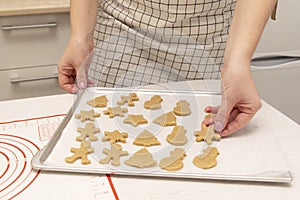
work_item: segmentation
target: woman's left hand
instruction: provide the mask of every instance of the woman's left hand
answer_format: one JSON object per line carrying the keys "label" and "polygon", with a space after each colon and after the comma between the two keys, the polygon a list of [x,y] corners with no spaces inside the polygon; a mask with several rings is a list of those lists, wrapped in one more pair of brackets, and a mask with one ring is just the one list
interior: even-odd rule
{"label": "woman's left hand", "polygon": [[209,125],[214,124],[215,128],[215,131],[221,133],[221,136],[227,136],[244,127],[252,118],[255,114],[261,107],[261,102],[259,97],[254,83],[252,79],[251,74],[250,67],[244,66],[240,67],[223,68],[221,72],[222,96],[221,105],[217,107],[209,106],[205,107],[205,112],[210,113],[216,114],[213,119],[208,119],[203,121],[204,124]]}

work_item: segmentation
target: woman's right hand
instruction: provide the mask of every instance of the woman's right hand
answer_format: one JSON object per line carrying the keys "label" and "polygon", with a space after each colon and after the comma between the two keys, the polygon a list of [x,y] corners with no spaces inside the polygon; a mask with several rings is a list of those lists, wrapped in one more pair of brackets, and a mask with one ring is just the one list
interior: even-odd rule
{"label": "woman's right hand", "polygon": [[93,41],[93,37],[89,37],[71,36],[70,40],[62,56],[59,61],[58,66],[58,77],[59,83],[61,88],[71,93],[77,93],[77,91],[93,85],[93,81],[87,79],[87,74],[89,66],[92,60],[93,51],[94,45]]}

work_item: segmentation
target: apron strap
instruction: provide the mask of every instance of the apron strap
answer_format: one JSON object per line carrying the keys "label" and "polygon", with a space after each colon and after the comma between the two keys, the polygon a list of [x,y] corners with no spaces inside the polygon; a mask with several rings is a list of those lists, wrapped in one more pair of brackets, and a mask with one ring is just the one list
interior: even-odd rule
{"label": "apron strap", "polygon": [[271,18],[272,20],[276,20],[277,8],[278,4],[278,0],[277,0],[274,8],[271,14]]}

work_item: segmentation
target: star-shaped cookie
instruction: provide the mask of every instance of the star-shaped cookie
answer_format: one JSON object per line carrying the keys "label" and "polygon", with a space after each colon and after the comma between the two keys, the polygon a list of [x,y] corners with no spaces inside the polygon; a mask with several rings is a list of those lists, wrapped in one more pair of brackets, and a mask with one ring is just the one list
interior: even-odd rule
{"label": "star-shaped cookie", "polygon": [[130,113],[126,119],[125,118],[123,122],[126,123],[131,124],[136,127],[137,126],[141,124],[145,124],[149,122],[142,116],[144,115],[131,115]]}

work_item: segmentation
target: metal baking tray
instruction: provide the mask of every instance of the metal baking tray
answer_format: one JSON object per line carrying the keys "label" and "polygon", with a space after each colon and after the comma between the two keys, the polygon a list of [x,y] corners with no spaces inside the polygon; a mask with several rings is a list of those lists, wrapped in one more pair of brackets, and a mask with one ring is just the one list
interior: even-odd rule
{"label": "metal baking tray", "polygon": [[[200,130],[200,125],[202,120],[205,115],[204,111],[204,107],[208,105],[219,105],[221,98],[220,93],[213,91],[198,91],[186,88],[182,89],[159,87],[154,88],[137,88],[133,89],[121,88],[88,88],[74,101],[73,105],[46,146],[35,155],[32,161],[33,168],[39,170],[85,173],[125,175],[145,177],[160,177],[194,179],[204,179],[238,181],[263,182],[292,183],[292,176],[286,161],[284,153],[280,148],[280,142],[274,137],[272,137],[272,130],[263,115],[258,114],[247,126],[231,137],[222,139],[220,142],[215,142],[211,145],[218,147],[220,154],[217,158],[218,163],[216,167],[206,170],[198,168],[192,164],[192,160],[195,156],[200,154],[208,145],[204,142],[195,142],[194,131]],[[150,131],[158,138],[162,145],[149,147],[147,148],[152,154],[157,163],[164,157],[169,156],[170,151],[177,147],[167,143],[165,139],[168,133],[170,133],[173,127],[162,127],[150,122],[161,114],[171,111],[179,100],[187,100],[190,104],[192,111],[191,116],[177,117],[177,124],[184,126],[187,131],[187,135],[189,142],[185,145],[179,147],[185,149],[187,155],[183,161],[184,167],[180,170],[175,172],[171,172],[160,169],[159,166],[142,169],[128,166],[124,164],[124,160],[128,159],[134,153],[143,147],[133,145],[132,142],[139,133],[145,129]],[[81,112],[79,110],[87,110],[94,109],[85,102],[98,96],[106,95],[108,99],[108,103],[107,107],[115,106],[121,95],[127,95],[133,92],[137,93],[140,99],[134,107],[128,107],[128,112],[124,117],[116,117],[112,119],[102,113],[107,108],[94,108],[96,112],[101,113],[101,117],[95,120],[96,127],[100,128],[101,132],[97,134],[98,141],[91,143],[96,152],[88,156],[92,163],[88,165],[82,165],[79,160],[72,164],[64,162],[65,157],[72,155],[69,148],[73,147],[78,148],[80,143],[74,139],[80,134],[76,131],[77,127],[84,127],[85,122],[81,122],[73,116]],[[103,132],[116,130],[129,133],[126,144],[121,143],[123,149],[129,152],[128,156],[121,157],[121,166],[117,167],[107,164],[99,164],[99,160],[106,156],[102,153],[103,148],[109,148],[110,142],[102,142]],[[122,122],[128,114],[143,114],[148,121],[148,124],[135,127]],[[143,108],[144,101],[149,100],[152,95],[160,95],[163,99],[162,108],[158,110],[147,110]]]}

